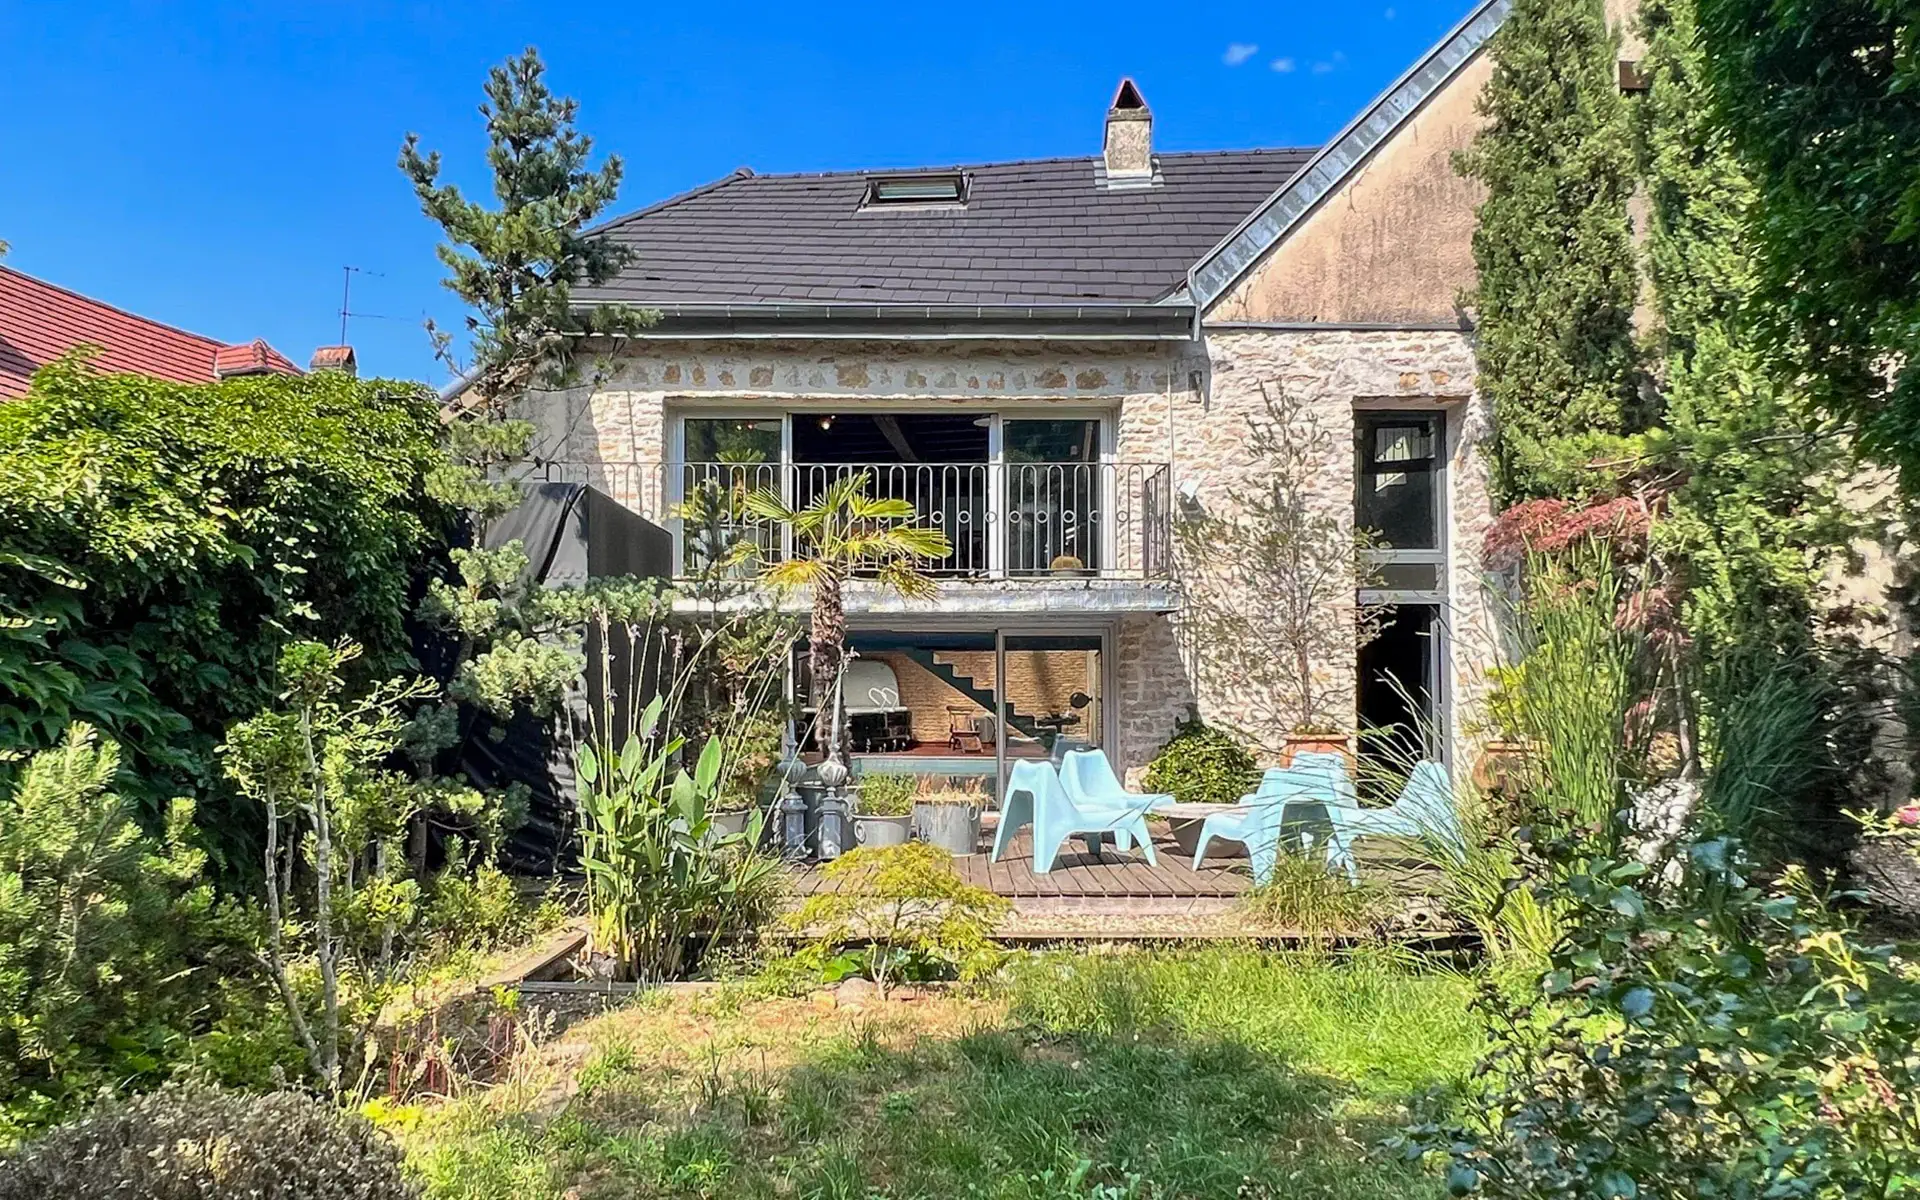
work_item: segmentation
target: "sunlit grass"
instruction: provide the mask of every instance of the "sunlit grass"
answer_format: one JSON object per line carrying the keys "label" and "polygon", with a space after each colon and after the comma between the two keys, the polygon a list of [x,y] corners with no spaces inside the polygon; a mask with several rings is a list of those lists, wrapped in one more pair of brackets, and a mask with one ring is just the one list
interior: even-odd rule
{"label": "sunlit grass", "polygon": [[1373,1152],[1413,1094],[1463,1078],[1474,1056],[1469,979],[1374,953],[1345,958],[1216,949],[1177,953],[1019,956],[988,990],[834,1009],[822,1000],[683,996],[609,1014],[566,1033],[519,1084],[435,1108],[406,1138],[412,1160],[431,1196],[540,1198],[612,1196],[979,1197],[1284,1196],[1410,1200],[1443,1194],[1435,1179]]}

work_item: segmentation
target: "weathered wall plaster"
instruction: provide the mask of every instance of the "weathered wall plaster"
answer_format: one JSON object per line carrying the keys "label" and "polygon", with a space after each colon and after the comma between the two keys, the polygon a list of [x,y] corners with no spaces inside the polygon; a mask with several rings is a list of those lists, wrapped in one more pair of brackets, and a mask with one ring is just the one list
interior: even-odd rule
{"label": "weathered wall plaster", "polygon": [[1476,100],[1491,72],[1491,59],[1483,52],[1437,94],[1357,171],[1215,303],[1207,317],[1213,322],[1286,321],[1452,324],[1459,320],[1457,297],[1475,278],[1470,241],[1482,188],[1454,171],[1452,155],[1469,145],[1483,121],[1475,111]]}

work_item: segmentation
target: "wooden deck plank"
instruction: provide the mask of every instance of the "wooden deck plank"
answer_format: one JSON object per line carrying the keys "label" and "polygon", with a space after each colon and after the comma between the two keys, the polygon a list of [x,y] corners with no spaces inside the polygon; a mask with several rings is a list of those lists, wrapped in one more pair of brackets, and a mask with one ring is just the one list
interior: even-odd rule
{"label": "wooden deck plank", "polygon": [[[1023,831],[1009,845],[1007,854],[997,863],[991,862],[987,851],[955,858],[955,865],[964,880],[1007,898],[1082,901],[1229,900],[1249,890],[1252,881],[1230,861],[1205,863],[1196,873],[1169,838],[1156,839],[1157,866],[1148,866],[1137,847],[1125,854],[1108,848],[1097,860],[1087,854],[1084,844],[1076,838],[1063,847],[1054,871],[1044,875],[1034,873],[1030,832]],[[845,882],[829,880],[819,865],[792,868],[788,875],[789,891],[798,898],[845,886]]]}

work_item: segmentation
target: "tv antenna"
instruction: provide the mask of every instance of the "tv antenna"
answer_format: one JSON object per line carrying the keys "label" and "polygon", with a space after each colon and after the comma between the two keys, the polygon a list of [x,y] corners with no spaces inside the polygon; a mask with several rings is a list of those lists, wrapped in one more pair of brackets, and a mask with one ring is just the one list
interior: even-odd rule
{"label": "tv antenna", "polygon": [[347,345],[348,320],[352,316],[378,317],[376,314],[363,314],[350,312],[350,298],[352,279],[357,274],[379,277],[385,277],[384,273],[371,271],[355,266],[343,266],[343,289],[341,306],[339,310],[340,322],[339,345]]}

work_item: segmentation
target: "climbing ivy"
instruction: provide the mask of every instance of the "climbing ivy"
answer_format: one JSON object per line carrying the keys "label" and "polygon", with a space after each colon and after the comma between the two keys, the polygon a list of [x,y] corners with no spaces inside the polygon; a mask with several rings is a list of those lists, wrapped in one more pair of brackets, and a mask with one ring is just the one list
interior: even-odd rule
{"label": "climbing ivy", "polygon": [[414,385],[358,381],[339,374],[257,377],[193,386],[130,375],[103,375],[70,358],[39,371],[28,395],[0,407],[0,641],[0,749],[37,750],[54,746],[76,720],[96,726],[121,746],[125,768],[119,789],[155,824],[173,796],[193,797],[209,848],[230,868],[255,860],[241,833],[258,823],[235,812],[213,753],[227,724],[266,705],[273,698],[275,658],[288,639],[352,637],[367,647],[369,671],[391,672],[410,652],[403,617],[444,531],[447,513],[424,496],[424,478],[441,460],[433,397]]}

